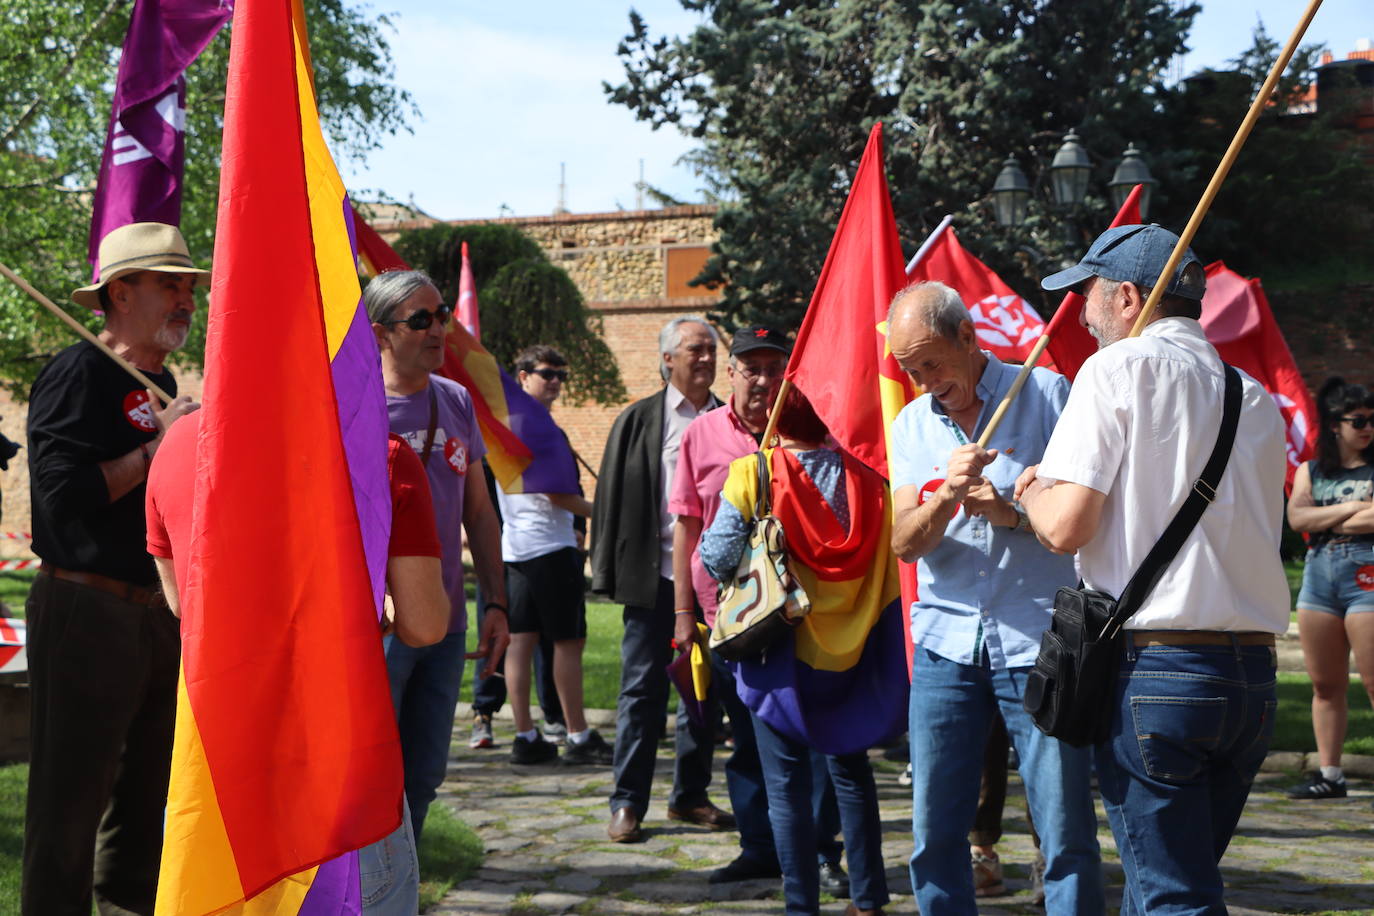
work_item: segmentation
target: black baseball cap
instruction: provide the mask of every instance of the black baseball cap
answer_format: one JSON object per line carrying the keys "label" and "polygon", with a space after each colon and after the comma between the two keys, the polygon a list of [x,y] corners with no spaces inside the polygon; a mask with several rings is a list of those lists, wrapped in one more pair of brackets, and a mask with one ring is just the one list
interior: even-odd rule
{"label": "black baseball cap", "polygon": [[771,349],[790,355],[791,342],[784,334],[769,328],[755,325],[741,328],[734,333],[729,351],[729,356],[737,356],[760,349]]}

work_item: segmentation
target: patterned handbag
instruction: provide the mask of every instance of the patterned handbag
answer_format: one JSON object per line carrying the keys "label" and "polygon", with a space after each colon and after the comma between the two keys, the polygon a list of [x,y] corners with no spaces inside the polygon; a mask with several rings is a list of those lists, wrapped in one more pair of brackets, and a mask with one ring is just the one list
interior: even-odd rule
{"label": "patterned handbag", "polygon": [[760,655],[785,634],[790,633],[811,608],[809,597],[789,569],[785,538],[781,522],[771,513],[769,468],[763,451],[756,452],[758,487],[747,545],[733,578],[720,583],[717,613],[709,644],[725,658],[736,661]]}

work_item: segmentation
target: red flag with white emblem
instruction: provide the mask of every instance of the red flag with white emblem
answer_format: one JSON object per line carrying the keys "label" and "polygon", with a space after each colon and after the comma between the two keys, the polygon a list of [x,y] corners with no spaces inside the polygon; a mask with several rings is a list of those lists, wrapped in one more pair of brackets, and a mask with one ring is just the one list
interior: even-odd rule
{"label": "red flag with white emblem", "polygon": [[1285,422],[1288,465],[1285,484],[1291,489],[1293,475],[1299,465],[1314,456],[1317,436],[1316,406],[1277,324],[1259,280],[1240,276],[1219,261],[1206,267],[1207,286],[1202,306],[1201,322],[1208,338],[1223,360],[1252,376],[1265,387],[1279,408]]}
{"label": "red flag with white emblem", "polygon": [[[911,282],[940,281],[957,291],[970,311],[980,346],[1007,362],[1023,362],[1045,329],[1044,323],[1031,305],[1016,293],[992,270],[961,246],[952,227],[945,230],[923,258],[914,266],[908,276]],[[1041,364],[1048,364],[1048,357],[1042,357]]]}

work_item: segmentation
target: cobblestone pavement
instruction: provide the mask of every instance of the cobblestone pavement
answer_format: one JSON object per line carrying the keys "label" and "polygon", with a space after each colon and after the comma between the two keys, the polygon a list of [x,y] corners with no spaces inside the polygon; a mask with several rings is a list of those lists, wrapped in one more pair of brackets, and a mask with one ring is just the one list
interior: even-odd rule
{"label": "cobblestone pavement", "polygon": [[[777,914],[782,911],[779,881],[759,881],[713,886],[706,881],[709,871],[731,860],[737,852],[735,832],[716,833],[666,820],[665,799],[671,780],[671,746],[660,746],[654,801],[645,820],[647,842],[631,845],[612,844],[606,836],[611,768],[514,767],[509,764],[510,724],[497,721],[497,748],[471,751],[466,744],[467,717],[459,715],[448,778],[438,798],[478,832],[487,851],[482,869],[455,889],[430,914],[676,914],[680,913]],[[1349,799],[1297,803],[1284,798],[1283,788],[1295,782],[1295,772],[1279,768],[1300,766],[1300,754],[1274,759],[1261,774],[1223,866],[1231,912],[1240,916],[1269,913],[1374,913],[1374,781],[1351,778]],[[905,863],[911,849],[909,790],[897,784],[902,765],[875,757],[892,913],[916,913]],[[1013,776],[1005,818],[1006,835],[1000,845],[1010,896],[982,901],[981,911],[994,914],[1043,913],[1029,902],[1027,871],[1033,855],[1020,785]],[[1122,876],[1114,844],[1099,805],[1100,832],[1111,912],[1119,905]],[[717,752],[713,799],[728,806],[721,766],[728,751]],[[822,913],[841,914],[845,902],[823,899]]]}

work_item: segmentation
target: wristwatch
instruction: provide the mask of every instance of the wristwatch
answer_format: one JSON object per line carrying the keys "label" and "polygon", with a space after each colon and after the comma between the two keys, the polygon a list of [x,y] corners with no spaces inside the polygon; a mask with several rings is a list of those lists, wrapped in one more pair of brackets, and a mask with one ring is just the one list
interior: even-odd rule
{"label": "wristwatch", "polygon": [[1020,505],[1013,503],[1012,506],[1017,515],[1017,521],[1011,530],[1022,531],[1028,531],[1032,529],[1028,516]]}

